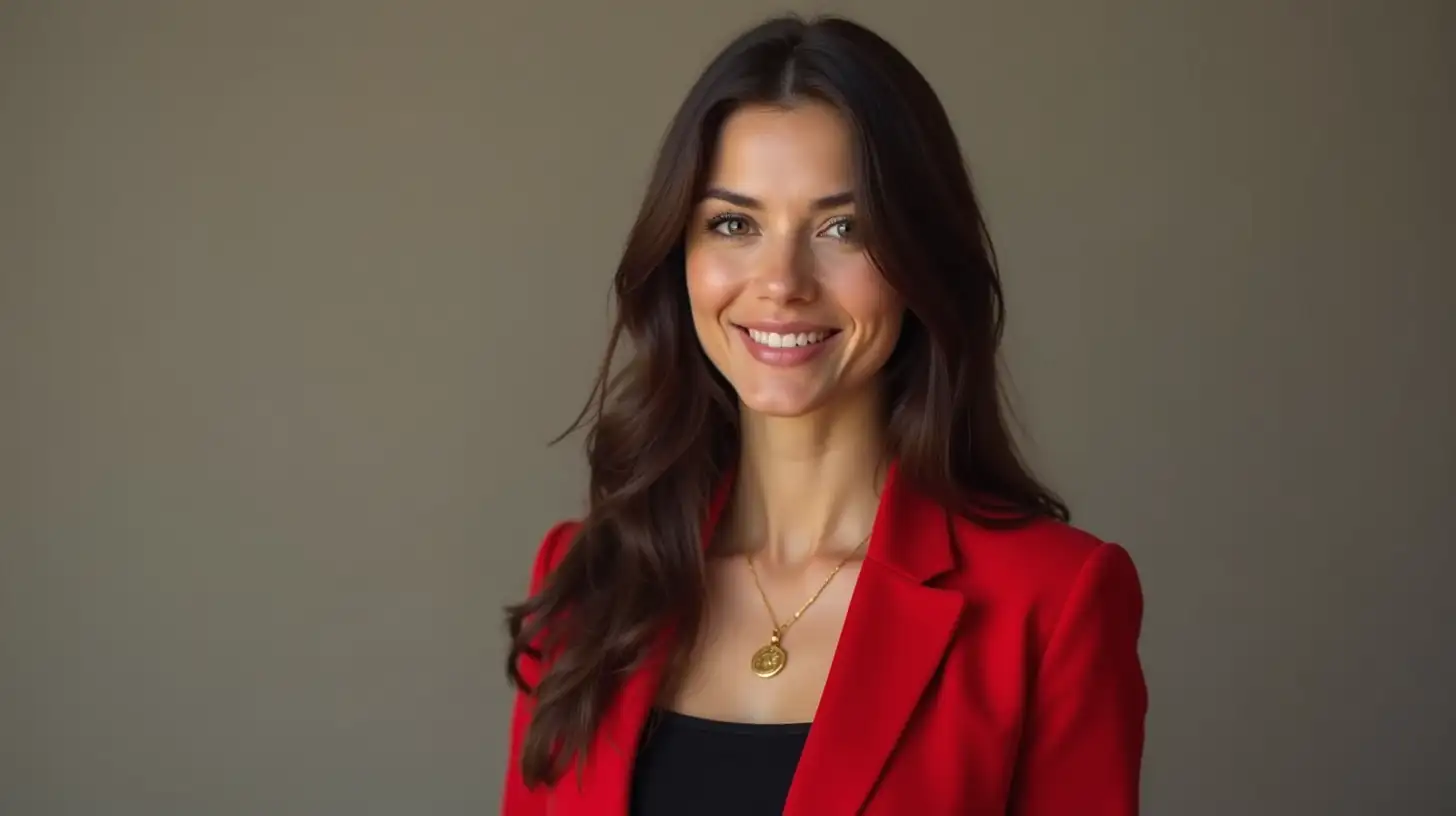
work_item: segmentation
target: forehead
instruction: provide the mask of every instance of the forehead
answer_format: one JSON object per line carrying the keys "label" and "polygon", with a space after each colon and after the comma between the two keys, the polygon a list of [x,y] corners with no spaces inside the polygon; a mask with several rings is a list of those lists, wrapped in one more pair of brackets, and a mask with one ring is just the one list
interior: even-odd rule
{"label": "forehead", "polygon": [[824,103],[806,102],[789,107],[749,106],[735,111],[725,122],[720,133],[710,175],[710,183],[769,202],[819,198],[851,189],[853,180],[853,144],[848,124],[837,110]]}

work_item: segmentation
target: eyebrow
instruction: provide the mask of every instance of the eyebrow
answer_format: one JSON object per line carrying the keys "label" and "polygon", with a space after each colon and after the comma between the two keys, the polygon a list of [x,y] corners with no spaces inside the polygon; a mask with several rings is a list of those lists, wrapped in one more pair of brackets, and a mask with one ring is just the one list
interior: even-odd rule
{"label": "eyebrow", "polygon": [[[763,203],[759,200],[749,196],[719,187],[710,187],[704,192],[703,199],[717,199],[738,206],[750,209],[763,209]],[[818,210],[831,209],[853,203],[854,195],[852,191],[846,191],[815,199],[812,203],[813,209]]]}

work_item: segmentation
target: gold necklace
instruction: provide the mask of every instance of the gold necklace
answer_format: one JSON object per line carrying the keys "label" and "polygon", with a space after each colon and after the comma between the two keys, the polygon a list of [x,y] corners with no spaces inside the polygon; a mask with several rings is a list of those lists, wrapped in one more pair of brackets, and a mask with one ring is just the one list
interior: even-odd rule
{"label": "gold necklace", "polygon": [[778,624],[777,618],[762,586],[751,556],[745,554],[745,559],[753,576],[754,581],[774,626],[769,643],[756,651],[752,658],[751,667],[755,674],[763,678],[770,678],[781,672],[786,665],[788,656],[781,644],[783,635],[818,598],[837,574],[848,562],[870,540],[868,535],[859,545],[842,559],[813,595],[786,623]]}

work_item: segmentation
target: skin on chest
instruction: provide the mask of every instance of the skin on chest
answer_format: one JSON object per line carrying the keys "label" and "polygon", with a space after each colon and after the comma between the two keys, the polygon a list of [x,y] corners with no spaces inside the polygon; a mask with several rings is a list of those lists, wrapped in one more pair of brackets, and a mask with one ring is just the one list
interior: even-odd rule
{"label": "skin on chest", "polygon": [[[858,563],[847,564],[783,636],[780,644],[788,658],[783,670],[769,679],[756,675],[751,664],[755,652],[769,643],[775,625],[743,559],[712,559],[708,571],[707,611],[698,641],[680,676],[665,684],[660,705],[700,718],[757,723],[808,722],[814,718],[834,657],[859,572]],[[829,571],[810,569],[795,575],[778,574],[760,567],[759,575],[778,623],[786,623],[819,588]]]}

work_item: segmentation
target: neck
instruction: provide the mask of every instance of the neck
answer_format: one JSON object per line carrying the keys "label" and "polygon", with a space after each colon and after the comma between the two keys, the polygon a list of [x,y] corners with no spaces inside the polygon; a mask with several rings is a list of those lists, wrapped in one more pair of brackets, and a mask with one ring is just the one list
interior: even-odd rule
{"label": "neck", "polygon": [[777,418],[742,410],[738,475],[728,521],[729,538],[724,545],[729,552],[752,552],[759,561],[798,566],[818,557],[840,558],[855,550],[869,535],[878,508],[885,461],[884,432],[876,393],[869,389],[863,395],[805,417]]}

